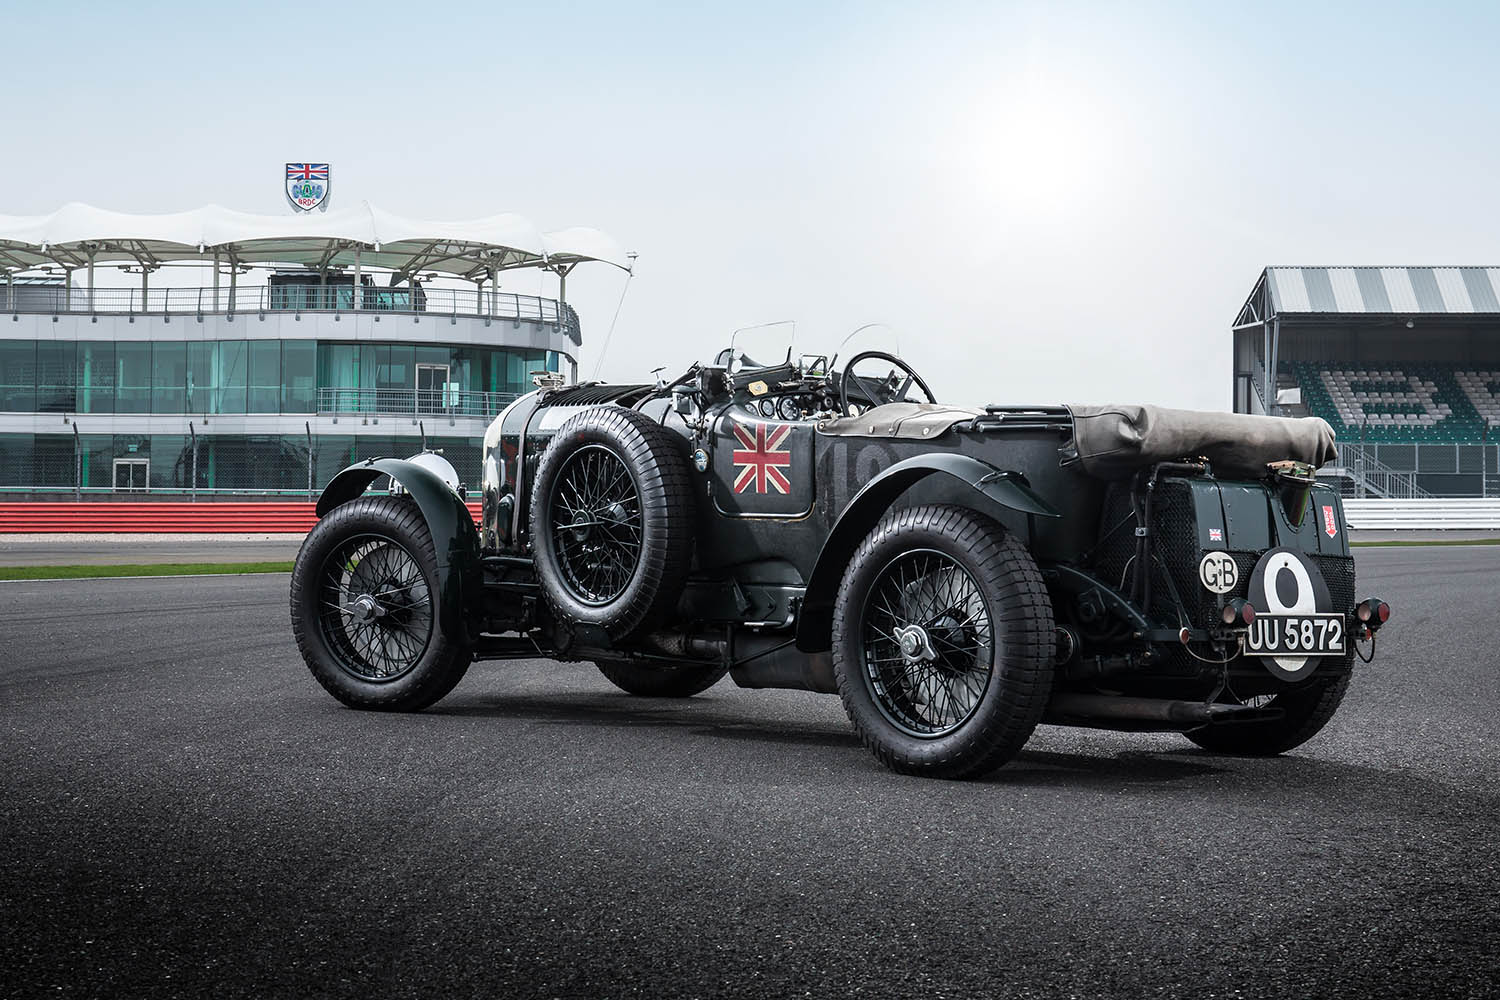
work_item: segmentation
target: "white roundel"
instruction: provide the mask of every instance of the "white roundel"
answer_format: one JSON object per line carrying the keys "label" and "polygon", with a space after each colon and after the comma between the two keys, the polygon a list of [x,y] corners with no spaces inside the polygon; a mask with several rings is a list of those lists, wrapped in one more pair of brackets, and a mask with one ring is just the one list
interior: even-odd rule
{"label": "white roundel", "polygon": [[[1287,548],[1277,548],[1264,554],[1252,573],[1249,588],[1248,599],[1257,612],[1264,615],[1286,615],[1332,612],[1333,608],[1326,583],[1301,553]],[[1316,666],[1316,658],[1303,656],[1262,656],[1262,661],[1273,674],[1285,680],[1299,680],[1309,675]]]}
{"label": "white roundel", "polygon": [[[1310,576],[1303,561],[1291,552],[1277,552],[1270,555],[1265,564],[1264,574],[1268,582],[1263,591],[1267,607],[1260,610],[1273,614],[1309,613],[1317,611],[1317,599]],[[1278,584],[1282,571],[1289,571],[1295,583],[1295,592],[1289,605]]]}
{"label": "white roundel", "polygon": [[1238,567],[1234,558],[1227,553],[1215,551],[1206,553],[1200,563],[1198,572],[1201,584],[1212,593],[1227,594],[1234,590],[1238,582]]}

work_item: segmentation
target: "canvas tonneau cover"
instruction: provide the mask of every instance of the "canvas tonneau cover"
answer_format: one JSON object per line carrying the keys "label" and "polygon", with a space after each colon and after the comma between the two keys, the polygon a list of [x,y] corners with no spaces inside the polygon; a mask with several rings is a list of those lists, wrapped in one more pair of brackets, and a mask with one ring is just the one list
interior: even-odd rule
{"label": "canvas tonneau cover", "polygon": [[1289,460],[1320,467],[1336,457],[1335,436],[1331,426],[1320,417],[1289,418],[1163,408],[1155,405],[1068,405],[1074,424],[1073,437],[1062,448],[1063,465],[1079,464],[1089,474],[1108,479],[1123,478],[1158,462],[1201,457],[1207,459],[1218,476],[1256,478],[1265,474],[1268,463]]}

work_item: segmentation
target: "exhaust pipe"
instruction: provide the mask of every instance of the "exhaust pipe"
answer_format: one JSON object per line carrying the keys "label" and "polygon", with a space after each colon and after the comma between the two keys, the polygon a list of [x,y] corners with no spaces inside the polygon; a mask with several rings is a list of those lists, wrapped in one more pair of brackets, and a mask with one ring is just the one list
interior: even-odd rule
{"label": "exhaust pipe", "polygon": [[666,655],[713,661],[732,657],[731,678],[741,688],[775,688],[837,693],[837,686],[832,667],[831,654],[827,651],[809,653],[797,650],[789,634],[737,633],[732,640],[699,634],[659,632],[644,637],[647,645]]}
{"label": "exhaust pipe", "polygon": [[1203,702],[1110,695],[1062,692],[1054,695],[1044,716],[1043,722],[1064,725],[1090,725],[1099,721],[1141,724],[1156,724],[1171,728],[1192,728],[1248,713],[1262,715],[1262,710],[1240,705],[1207,704]]}

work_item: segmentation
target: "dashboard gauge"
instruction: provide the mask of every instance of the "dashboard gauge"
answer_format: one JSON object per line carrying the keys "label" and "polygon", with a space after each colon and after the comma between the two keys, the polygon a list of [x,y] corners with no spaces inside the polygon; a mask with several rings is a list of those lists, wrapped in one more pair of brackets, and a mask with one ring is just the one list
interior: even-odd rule
{"label": "dashboard gauge", "polygon": [[777,406],[777,416],[784,421],[797,421],[802,419],[803,413],[800,405],[794,397],[786,396],[781,398]]}
{"label": "dashboard gauge", "polygon": [[762,417],[771,418],[775,416],[776,412],[776,404],[770,397],[759,399],[758,406],[758,411]]}

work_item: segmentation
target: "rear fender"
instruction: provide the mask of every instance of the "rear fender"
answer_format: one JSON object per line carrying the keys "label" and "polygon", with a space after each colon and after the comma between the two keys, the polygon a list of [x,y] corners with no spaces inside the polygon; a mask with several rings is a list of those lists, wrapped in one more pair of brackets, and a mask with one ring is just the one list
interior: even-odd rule
{"label": "rear fender", "polygon": [[948,476],[968,485],[991,502],[1030,516],[1056,518],[1062,516],[1014,472],[1001,470],[970,456],[955,453],[941,453],[916,456],[890,466],[863,486],[840,515],[821,550],[805,593],[797,628],[797,648],[810,652],[830,649],[832,612],[839,584],[854,551],[892,505],[911,486],[933,474]]}
{"label": "rear fender", "polygon": [[372,459],[347,468],[336,475],[322,492],[315,508],[320,519],[339,506],[361,496],[371,483],[382,476],[388,476],[406,490],[417,504],[431,535],[436,556],[440,590],[438,602],[439,621],[444,631],[451,636],[466,636],[467,623],[479,607],[482,588],[479,535],[464,501],[434,472],[408,461],[393,459]]}

